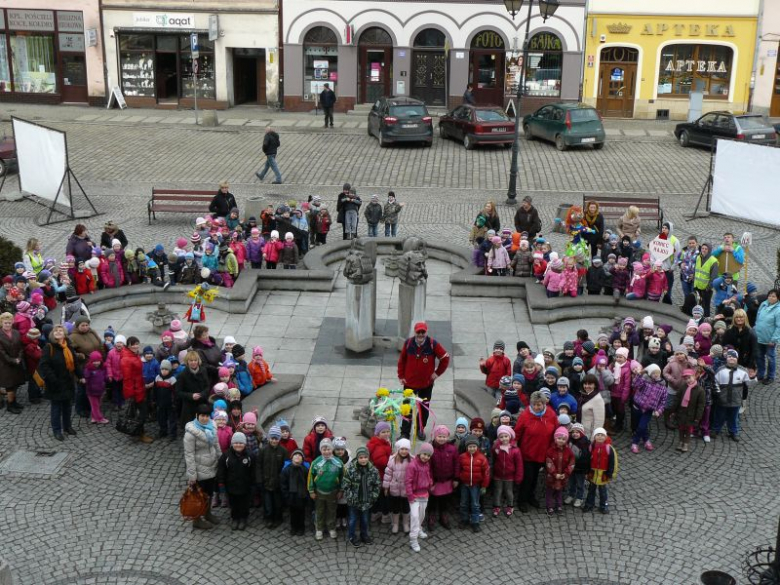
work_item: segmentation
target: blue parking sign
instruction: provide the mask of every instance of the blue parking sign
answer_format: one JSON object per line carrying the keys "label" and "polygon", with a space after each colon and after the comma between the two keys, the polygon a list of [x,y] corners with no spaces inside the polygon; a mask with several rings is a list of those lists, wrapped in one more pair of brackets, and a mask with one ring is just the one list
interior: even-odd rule
{"label": "blue parking sign", "polygon": [[191,51],[194,52],[198,52],[199,48],[198,41],[198,34],[196,33],[191,33],[190,37],[191,45]]}

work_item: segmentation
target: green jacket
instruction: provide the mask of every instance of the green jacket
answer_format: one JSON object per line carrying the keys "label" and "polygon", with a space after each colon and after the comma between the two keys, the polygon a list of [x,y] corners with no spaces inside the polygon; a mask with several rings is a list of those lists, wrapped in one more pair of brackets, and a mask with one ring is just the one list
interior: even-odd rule
{"label": "green jacket", "polygon": [[378,471],[372,463],[368,462],[366,466],[362,466],[358,464],[357,459],[353,459],[346,467],[341,485],[347,505],[363,511],[370,509],[379,497],[381,484]]}
{"label": "green jacket", "polygon": [[311,465],[308,478],[307,486],[310,493],[325,494],[329,494],[339,490],[341,485],[344,469],[344,465],[342,461],[333,455],[329,460],[320,455]]}

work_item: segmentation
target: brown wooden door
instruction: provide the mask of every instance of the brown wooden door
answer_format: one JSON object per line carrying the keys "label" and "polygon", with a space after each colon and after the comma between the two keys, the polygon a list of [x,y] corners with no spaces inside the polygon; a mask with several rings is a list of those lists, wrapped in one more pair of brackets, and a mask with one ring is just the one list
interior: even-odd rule
{"label": "brown wooden door", "polygon": [[602,62],[599,70],[597,108],[603,117],[620,117],[629,118],[633,117],[636,83],[637,64],[629,62]]}
{"label": "brown wooden door", "polygon": [[778,57],[775,67],[772,88],[772,98],[770,110],[770,117],[780,117],[780,57]]}
{"label": "brown wooden door", "polygon": [[360,51],[360,103],[375,103],[380,97],[392,95],[392,47],[361,46]]}
{"label": "brown wooden door", "polygon": [[411,96],[430,105],[444,106],[445,102],[445,51],[414,51],[412,63],[412,81]]}
{"label": "brown wooden door", "polygon": [[471,50],[471,57],[469,81],[474,85],[473,94],[478,105],[493,105],[503,108],[504,94],[505,51]]}
{"label": "brown wooden door", "polygon": [[88,103],[87,75],[85,55],[82,53],[60,53],[60,68],[62,75],[62,101],[67,102]]}

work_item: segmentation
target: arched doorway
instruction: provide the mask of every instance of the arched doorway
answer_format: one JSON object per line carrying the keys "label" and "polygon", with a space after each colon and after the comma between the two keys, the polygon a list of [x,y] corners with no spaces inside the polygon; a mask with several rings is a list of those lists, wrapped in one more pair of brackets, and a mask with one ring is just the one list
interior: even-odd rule
{"label": "arched doorway", "polygon": [[417,34],[414,40],[414,48],[412,58],[412,79],[411,96],[430,105],[443,106],[446,102],[446,75],[445,34],[437,29],[430,28],[424,30]]}
{"label": "arched doorway", "polygon": [[629,118],[633,117],[636,86],[636,80],[638,56],[638,50],[627,47],[618,46],[601,49],[600,64],[598,80],[597,108],[603,117],[620,117]]}
{"label": "arched doorway", "polygon": [[338,39],[336,33],[328,27],[322,26],[317,26],[307,31],[303,41],[304,65],[304,99],[314,100],[322,92],[324,84],[329,83],[330,88],[338,95],[339,91],[338,84]]}
{"label": "arched doorway", "polygon": [[506,48],[503,37],[497,32],[490,30],[484,30],[474,36],[471,42],[470,55],[469,83],[473,84],[473,94],[478,104],[483,105],[494,105],[503,107],[504,99],[505,54]]}
{"label": "arched doorway", "polygon": [[365,30],[361,35],[358,41],[359,53],[359,99],[361,103],[374,103],[381,96],[391,96],[393,44],[392,39],[388,32],[378,27],[372,27]]}

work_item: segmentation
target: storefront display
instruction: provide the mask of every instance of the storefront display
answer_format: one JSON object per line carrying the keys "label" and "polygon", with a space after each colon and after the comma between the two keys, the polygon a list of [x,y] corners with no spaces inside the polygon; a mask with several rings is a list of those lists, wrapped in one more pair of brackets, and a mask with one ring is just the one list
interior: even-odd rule
{"label": "storefront display", "polygon": [[333,92],[337,92],[338,73],[338,47],[335,33],[326,27],[315,27],[306,34],[304,48],[304,99],[313,101],[324,88],[324,84],[328,83]]}
{"label": "storefront display", "polygon": [[8,58],[8,53],[6,39],[5,35],[0,37],[0,92],[10,92],[12,87],[10,75],[10,70]]}
{"label": "storefront display", "polygon": [[537,97],[559,97],[561,92],[562,64],[563,60],[562,45],[560,38],[553,33],[543,32],[535,35],[530,39],[528,49],[528,61],[525,72],[525,95]]}
{"label": "storefront display", "polygon": [[727,98],[729,93],[730,73],[732,66],[733,50],[729,47],[714,45],[679,44],[663,47],[659,66],[658,95],[675,95],[684,96],[693,91],[703,92],[705,96]]}
{"label": "storefront display", "polygon": [[14,91],[21,93],[55,93],[57,87],[54,45],[54,39],[52,35],[31,35],[27,33],[16,33],[11,36],[11,50],[13,57],[13,75]]}

